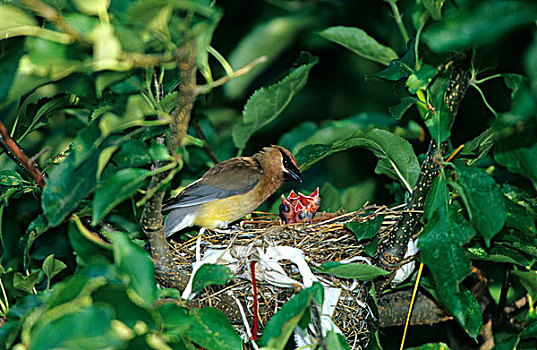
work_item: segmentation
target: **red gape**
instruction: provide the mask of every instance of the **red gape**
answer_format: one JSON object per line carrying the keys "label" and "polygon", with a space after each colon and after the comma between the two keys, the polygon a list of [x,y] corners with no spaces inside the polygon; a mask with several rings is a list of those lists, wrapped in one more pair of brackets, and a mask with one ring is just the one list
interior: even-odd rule
{"label": "red gape", "polygon": [[308,196],[307,196],[299,192],[298,195],[292,190],[287,198],[282,194],[282,203],[279,208],[280,213],[280,217],[284,223],[288,224],[295,223],[308,223],[312,222],[314,216],[320,205],[321,201],[319,194],[319,189],[318,187]]}

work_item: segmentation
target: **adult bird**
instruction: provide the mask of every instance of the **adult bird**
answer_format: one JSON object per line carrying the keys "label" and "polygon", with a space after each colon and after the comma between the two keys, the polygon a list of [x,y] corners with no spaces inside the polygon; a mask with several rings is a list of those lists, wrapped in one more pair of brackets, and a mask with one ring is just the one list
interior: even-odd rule
{"label": "adult bird", "polygon": [[280,146],[271,146],[264,148],[259,152],[250,157],[236,157],[219,163],[209,170],[199,179],[188,186],[176,196],[164,204],[163,210],[171,210],[165,221],[165,227],[166,237],[187,227],[195,225],[210,229],[226,228],[228,224],[241,218],[250,213],[260,205],[286,181],[293,180],[297,182],[303,182],[295,158],[288,150]]}

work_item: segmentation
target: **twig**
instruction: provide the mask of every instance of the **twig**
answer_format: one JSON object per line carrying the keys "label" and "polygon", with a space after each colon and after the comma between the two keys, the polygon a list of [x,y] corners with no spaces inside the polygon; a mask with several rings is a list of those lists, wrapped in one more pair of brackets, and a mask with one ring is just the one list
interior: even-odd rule
{"label": "twig", "polygon": [[5,149],[6,154],[20,166],[27,171],[40,187],[43,188],[45,185],[45,179],[41,173],[40,167],[27,156],[22,148],[10,137],[8,132],[3,123],[0,120],[0,146]]}
{"label": "twig", "polygon": [[38,0],[19,0],[24,4],[40,15],[42,17],[46,19],[61,30],[70,36],[75,40],[87,45],[92,43],[84,37],[84,36],[69,25],[58,11],[50,6]]}
{"label": "twig", "polygon": [[221,78],[209,84],[201,85],[197,87],[197,94],[202,94],[206,93],[210,91],[214,88],[223,85],[231,80],[246,74],[253,68],[257,65],[263,63],[267,61],[267,56],[262,56],[256,59],[255,59],[243,67],[237,70],[230,75]]}
{"label": "twig", "polygon": [[199,124],[197,119],[194,119],[192,124],[199,138],[203,141],[204,147],[205,150],[207,154],[215,163],[219,163],[219,159],[218,158],[210,146]]}

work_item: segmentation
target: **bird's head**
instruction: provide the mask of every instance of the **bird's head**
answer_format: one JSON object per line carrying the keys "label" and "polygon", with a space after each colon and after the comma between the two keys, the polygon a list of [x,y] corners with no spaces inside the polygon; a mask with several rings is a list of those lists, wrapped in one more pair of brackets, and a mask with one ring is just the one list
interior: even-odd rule
{"label": "bird's head", "polygon": [[288,150],[281,146],[273,145],[273,146],[262,148],[264,149],[253,157],[257,158],[262,164],[269,165],[275,171],[280,171],[285,181],[295,181],[299,183],[303,181],[296,161],[293,155]]}

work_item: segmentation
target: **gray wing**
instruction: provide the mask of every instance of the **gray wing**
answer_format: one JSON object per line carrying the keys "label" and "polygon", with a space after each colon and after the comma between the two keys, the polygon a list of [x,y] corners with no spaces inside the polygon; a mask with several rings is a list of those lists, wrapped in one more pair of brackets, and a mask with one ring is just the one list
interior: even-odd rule
{"label": "gray wing", "polygon": [[261,179],[263,174],[262,169],[254,162],[248,158],[234,158],[218,164],[205,173],[203,177],[185,188],[182,192],[164,204],[163,210],[170,210],[176,208],[181,208],[190,207],[216,200],[245,193],[249,191],[257,185]]}

